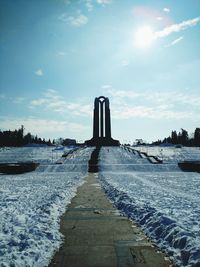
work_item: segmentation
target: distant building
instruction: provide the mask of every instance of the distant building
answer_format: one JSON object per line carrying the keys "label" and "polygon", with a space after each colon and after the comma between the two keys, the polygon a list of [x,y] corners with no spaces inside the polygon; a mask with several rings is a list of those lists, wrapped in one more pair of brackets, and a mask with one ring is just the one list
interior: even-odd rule
{"label": "distant building", "polygon": [[70,145],[76,145],[77,144],[75,139],[71,139],[67,138],[68,139],[64,139],[62,145],[67,145],[65,146]]}

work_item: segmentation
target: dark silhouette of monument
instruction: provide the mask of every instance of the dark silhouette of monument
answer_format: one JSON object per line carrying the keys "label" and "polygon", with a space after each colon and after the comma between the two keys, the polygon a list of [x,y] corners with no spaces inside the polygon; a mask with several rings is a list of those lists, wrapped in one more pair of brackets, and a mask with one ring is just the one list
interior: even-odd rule
{"label": "dark silhouette of monument", "polygon": [[120,144],[118,140],[116,140],[112,139],[111,134],[111,121],[110,116],[109,99],[103,96],[99,96],[101,97],[95,98],[94,105],[93,127],[93,138],[89,140],[85,141],[85,144],[89,146],[119,146]]}

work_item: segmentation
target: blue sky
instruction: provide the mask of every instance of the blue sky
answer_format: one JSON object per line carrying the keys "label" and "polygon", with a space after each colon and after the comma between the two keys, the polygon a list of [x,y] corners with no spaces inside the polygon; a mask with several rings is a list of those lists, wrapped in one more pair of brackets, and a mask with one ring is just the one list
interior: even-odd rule
{"label": "blue sky", "polygon": [[112,118],[112,137],[123,142],[133,142],[137,137],[149,141],[165,138],[173,130],[179,131],[181,127],[192,133],[196,127],[200,127],[200,77],[199,73],[200,65],[200,0],[165,1],[113,0],[0,0],[0,74],[0,129],[5,130],[18,128],[23,124],[26,130],[45,138],[69,137],[79,140],[85,140],[92,137],[92,119],[94,98],[103,95],[109,98]]}

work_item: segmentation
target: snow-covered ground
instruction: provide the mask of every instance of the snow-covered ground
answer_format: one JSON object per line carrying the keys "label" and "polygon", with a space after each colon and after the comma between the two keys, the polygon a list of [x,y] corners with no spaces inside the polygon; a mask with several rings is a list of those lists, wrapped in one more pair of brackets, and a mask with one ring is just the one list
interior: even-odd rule
{"label": "snow-covered ground", "polygon": [[[40,163],[40,166],[33,172],[15,175],[8,175],[0,174],[0,267],[42,267],[47,265],[56,249],[58,249],[62,241],[62,237],[59,231],[59,221],[67,206],[75,195],[77,187],[83,183],[83,177],[86,175],[88,167],[88,161],[92,152],[92,148],[79,149],[67,158],[61,158],[63,152],[62,148],[52,149],[52,147],[39,148],[28,147],[24,148],[13,148],[1,149],[0,154],[0,162],[12,162],[28,160],[34,160]],[[55,164],[58,162],[63,164]],[[65,151],[69,149],[64,148]]]}
{"label": "snow-covered ground", "polygon": [[[150,155],[154,155],[163,159],[163,164],[152,164],[145,158],[139,157],[138,153],[132,153],[120,147],[112,147],[102,148],[100,155],[100,176],[102,184],[107,194],[119,209],[140,224],[144,230],[155,242],[161,248],[180,266],[195,267],[200,266],[200,174],[181,171],[177,165],[177,161],[188,159],[200,160],[200,149],[196,148],[152,147],[142,147],[134,148]],[[67,206],[75,195],[77,187],[83,183],[83,178],[87,172],[89,159],[93,148],[78,149],[64,158],[62,154],[70,151],[74,148],[30,147],[10,148],[0,149],[0,162],[35,161],[41,165],[33,172],[15,175],[0,174],[0,267],[43,267],[47,265],[56,249],[58,249],[62,241],[62,237],[59,231],[59,221]]]}
{"label": "snow-covered ground", "polygon": [[167,147],[163,146],[137,146],[132,148],[142,152],[146,152],[149,155],[157,156],[162,159],[163,159],[164,163],[175,163],[179,161],[188,160],[200,160],[200,148],[198,147],[186,147],[178,148],[175,146],[171,146]]}
{"label": "snow-covered ground", "polygon": [[120,210],[139,223],[147,234],[153,239],[158,246],[168,253],[175,263],[180,266],[195,267],[200,266],[200,173],[184,172],[177,167],[177,161],[181,160],[190,159],[200,160],[200,150],[196,148],[150,147],[138,147],[135,149],[148,153],[148,155],[154,155],[162,157],[164,164],[152,164],[146,159],[139,157],[139,155],[117,147],[111,148],[103,148],[100,153],[100,174],[102,185],[110,198]]}
{"label": "snow-covered ground", "polygon": [[3,162],[31,161],[35,161],[39,163],[52,163],[54,162],[62,156],[65,152],[73,149],[74,148],[66,147],[50,147],[46,146],[46,147],[34,147],[29,146],[31,147],[16,147],[18,148],[12,147],[0,148],[0,163]]}

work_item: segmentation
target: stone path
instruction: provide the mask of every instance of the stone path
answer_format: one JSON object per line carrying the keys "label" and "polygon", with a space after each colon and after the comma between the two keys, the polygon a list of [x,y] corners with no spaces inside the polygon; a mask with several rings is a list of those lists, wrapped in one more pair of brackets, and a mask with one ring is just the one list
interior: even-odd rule
{"label": "stone path", "polygon": [[169,260],[150,243],[142,232],[141,229],[134,224],[125,217],[121,216],[116,208],[114,208],[101,189],[101,187],[97,178],[97,174],[90,174],[85,178],[86,182],[78,189],[77,195],[73,199],[68,209],[61,219],[61,228],[60,230],[65,237],[65,241],[60,249],[54,257],[49,267],[134,267],[166,267],[171,266]]}

